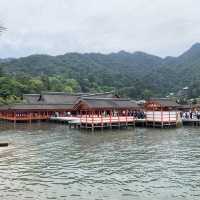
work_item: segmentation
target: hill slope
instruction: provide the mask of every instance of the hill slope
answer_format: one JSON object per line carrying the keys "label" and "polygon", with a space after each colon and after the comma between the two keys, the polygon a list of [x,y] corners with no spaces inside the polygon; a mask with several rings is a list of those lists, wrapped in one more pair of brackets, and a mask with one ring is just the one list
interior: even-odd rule
{"label": "hill slope", "polygon": [[52,77],[57,76],[76,80],[80,86],[80,91],[97,90],[98,88],[101,90],[112,89],[117,89],[126,95],[135,97],[137,96],[141,97],[145,91],[150,91],[155,95],[164,95],[170,92],[176,91],[187,85],[191,85],[196,81],[200,80],[200,44],[198,43],[194,45],[187,51],[178,57],[168,57],[164,59],[141,52],[130,53],[123,51],[116,53],[107,54],[91,53],[86,54],[72,53],[68,53],[64,55],[57,56],[41,55],[32,55],[27,57],[16,59],[10,59],[3,63],[1,59],[1,65],[6,73],[13,76],[17,76],[22,74],[30,75],[31,77],[46,76]]}
{"label": "hill slope", "polygon": [[187,51],[178,57],[168,57],[164,59],[160,67],[160,68],[157,69],[151,72],[148,76],[148,84],[151,84],[152,88],[158,90],[159,88],[163,91],[176,91],[181,88],[187,86],[189,86],[196,82],[200,80],[200,44],[196,43]]}

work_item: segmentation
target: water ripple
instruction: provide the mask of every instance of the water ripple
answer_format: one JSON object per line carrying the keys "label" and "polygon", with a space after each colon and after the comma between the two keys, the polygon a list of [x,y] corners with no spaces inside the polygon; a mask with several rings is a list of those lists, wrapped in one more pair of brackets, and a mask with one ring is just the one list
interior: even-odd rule
{"label": "water ripple", "polygon": [[76,130],[70,130],[66,125],[59,125],[42,123],[29,126],[21,124],[15,128],[3,127],[0,136],[0,141],[10,141],[10,147],[0,149],[0,199],[11,200],[17,198],[21,200],[28,199],[88,199],[127,199],[178,199],[199,199],[200,197],[200,133],[197,128],[188,128],[161,130],[157,129],[136,129],[109,131],[93,133],[80,132]]}

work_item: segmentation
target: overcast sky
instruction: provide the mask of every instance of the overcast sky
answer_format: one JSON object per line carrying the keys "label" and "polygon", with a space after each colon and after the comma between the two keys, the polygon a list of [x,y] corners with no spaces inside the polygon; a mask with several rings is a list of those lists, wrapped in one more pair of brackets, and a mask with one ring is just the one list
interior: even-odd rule
{"label": "overcast sky", "polygon": [[64,54],[68,52],[97,52],[108,53],[123,50],[131,52],[138,51],[143,51],[160,56],[177,56],[188,48],[193,44],[200,41],[200,0],[0,0],[0,23],[9,29],[0,36],[0,57],[17,57],[26,56],[32,54],[49,54],[53,55]]}

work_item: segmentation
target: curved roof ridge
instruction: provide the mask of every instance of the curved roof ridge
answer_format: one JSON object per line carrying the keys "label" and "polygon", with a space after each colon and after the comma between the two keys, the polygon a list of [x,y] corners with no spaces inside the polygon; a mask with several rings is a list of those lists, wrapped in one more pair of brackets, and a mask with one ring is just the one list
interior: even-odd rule
{"label": "curved roof ridge", "polygon": [[111,100],[115,101],[113,100],[122,101],[129,101],[132,99],[128,98],[111,98],[101,97],[103,98],[96,97],[98,98],[94,97],[89,97],[85,96],[80,98],[82,99],[85,100],[83,99],[90,100]]}

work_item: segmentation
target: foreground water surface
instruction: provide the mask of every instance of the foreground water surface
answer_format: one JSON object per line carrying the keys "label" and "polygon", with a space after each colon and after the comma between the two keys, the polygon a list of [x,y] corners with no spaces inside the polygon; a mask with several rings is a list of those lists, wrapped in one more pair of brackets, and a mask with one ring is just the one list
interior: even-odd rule
{"label": "foreground water surface", "polygon": [[76,130],[71,130],[65,125],[43,123],[39,124],[26,125],[20,124],[14,128],[9,124],[0,124],[0,141],[10,141],[10,147],[0,149],[0,199],[5,200],[22,199],[62,199],[77,199],[97,200],[104,199],[108,200],[151,199],[200,199],[200,128],[193,128],[167,129],[163,130],[157,129],[148,129],[140,128],[89,133]]}

